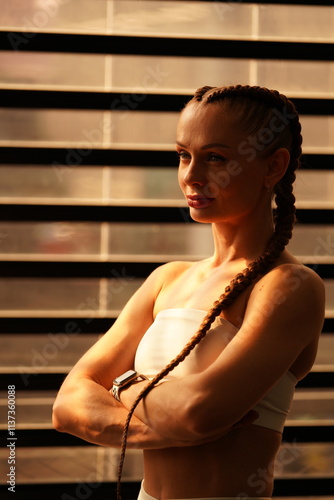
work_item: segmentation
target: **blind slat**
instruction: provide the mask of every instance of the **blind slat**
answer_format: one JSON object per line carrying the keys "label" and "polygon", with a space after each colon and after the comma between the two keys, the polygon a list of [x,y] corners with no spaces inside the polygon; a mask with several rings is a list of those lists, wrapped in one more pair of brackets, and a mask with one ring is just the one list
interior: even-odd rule
{"label": "blind slat", "polygon": [[333,43],[312,43],[271,41],[237,40],[220,40],[185,38],[172,38],[154,37],[154,44],[151,37],[123,36],[111,35],[106,37],[102,35],[54,34],[30,32],[0,32],[0,50],[14,50],[48,52],[111,54],[130,54],[145,55],[201,57],[209,55],[213,57],[229,57],[247,59],[273,59],[333,61],[334,57]]}

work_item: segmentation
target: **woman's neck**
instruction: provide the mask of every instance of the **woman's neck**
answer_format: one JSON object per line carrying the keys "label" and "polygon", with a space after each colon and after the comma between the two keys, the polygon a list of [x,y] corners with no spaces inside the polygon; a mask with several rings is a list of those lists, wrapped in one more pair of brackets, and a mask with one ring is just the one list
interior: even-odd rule
{"label": "woman's neck", "polygon": [[238,260],[243,261],[247,265],[261,255],[265,251],[269,241],[274,232],[274,225],[272,217],[262,218],[261,222],[251,223],[248,221],[243,224],[213,223],[212,227],[214,243],[214,254],[212,260],[213,267],[219,266],[223,264]]}

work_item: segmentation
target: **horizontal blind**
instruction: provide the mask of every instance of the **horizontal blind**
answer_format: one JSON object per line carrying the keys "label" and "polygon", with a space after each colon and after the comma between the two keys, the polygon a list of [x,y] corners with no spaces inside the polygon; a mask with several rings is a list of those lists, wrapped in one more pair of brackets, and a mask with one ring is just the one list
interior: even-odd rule
{"label": "horizontal blind", "polygon": [[[290,246],[292,253],[322,276],[327,290],[326,318],[315,367],[298,387],[276,465],[275,496],[306,496],[333,495],[333,425],[334,279],[333,275],[334,207],[334,64],[333,60],[334,12],[331,2],[263,2],[83,0],[10,1],[1,3],[0,50],[0,206],[0,319],[2,412],[6,412],[6,386],[17,386],[17,491],[26,497],[32,491],[35,498],[78,498],[85,494],[92,498],[109,498],[114,487],[118,451],[92,446],[71,436],[53,431],[49,415],[57,388],[77,359],[111,326],[125,302],[155,267],[171,260],[205,258],[212,250],[208,226],[193,223],[177,186],[174,135],[179,112],[197,87],[204,85],[255,84],[279,89],[294,101],[300,113],[304,134],[304,155],[296,186],[298,223]],[[135,498],[142,472],[140,454],[130,452],[124,476],[124,498]],[[7,437],[7,425],[3,424],[0,431]],[[6,452],[0,456],[7,469]]]}

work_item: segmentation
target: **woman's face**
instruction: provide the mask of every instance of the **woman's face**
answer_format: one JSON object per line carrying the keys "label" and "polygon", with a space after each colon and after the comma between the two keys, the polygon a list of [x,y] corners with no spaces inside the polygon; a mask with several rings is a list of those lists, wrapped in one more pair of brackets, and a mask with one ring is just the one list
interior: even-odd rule
{"label": "woman's face", "polygon": [[265,185],[268,160],[259,154],[263,147],[255,138],[242,131],[241,127],[233,116],[233,111],[227,110],[221,103],[209,104],[192,103],[183,110],[178,125],[176,147],[179,158],[179,184],[188,202],[191,216],[194,220],[201,222],[219,222],[228,221],[237,225],[246,217],[251,217],[255,212],[270,208],[270,193]]}

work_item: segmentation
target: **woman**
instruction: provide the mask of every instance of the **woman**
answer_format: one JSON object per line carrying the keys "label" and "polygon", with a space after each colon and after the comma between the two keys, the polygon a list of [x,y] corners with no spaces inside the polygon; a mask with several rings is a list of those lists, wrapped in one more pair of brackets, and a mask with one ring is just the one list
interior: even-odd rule
{"label": "woman", "polygon": [[[321,279],[311,270],[303,266],[286,249],[296,217],[292,187],[301,152],[301,129],[297,113],[291,101],[277,92],[263,88],[238,85],[234,87],[204,87],[198,90],[182,112],[178,125],[176,146],[179,157],[179,183],[190,208],[191,217],[198,222],[213,224],[214,256],[199,262],[172,262],[156,269],[129,301],[113,326],[81,359],[66,378],[54,405],[54,425],[59,431],[71,433],[93,443],[116,447],[120,446],[123,427],[130,408],[135,409],[127,438],[128,447],[144,449],[144,479],[139,499],[161,499],[270,497],[273,490],[273,463],[281,442],[282,430],[293,396],[296,383],[308,373],[314,361],[324,316],[324,288]],[[145,397],[137,397],[148,384],[139,374],[155,380],[145,392]],[[129,382],[122,374],[132,369]],[[276,203],[275,214],[272,210],[273,195]],[[186,343],[182,356],[176,357]]]}

